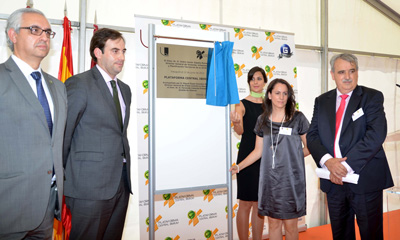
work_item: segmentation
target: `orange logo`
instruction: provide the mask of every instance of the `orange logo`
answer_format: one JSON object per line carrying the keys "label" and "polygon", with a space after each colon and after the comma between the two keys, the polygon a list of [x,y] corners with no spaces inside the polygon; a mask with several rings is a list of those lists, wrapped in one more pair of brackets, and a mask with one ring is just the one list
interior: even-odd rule
{"label": "orange logo", "polygon": [[149,135],[149,126],[147,125],[146,124],[143,128],[143,132],[145,133],[144,138],[145,140]]}
{"label": "orange logo", "polygon": [[203,190],[203,194],[205,195],[203,200],[205,201],[208,197],[208,202],[209,202],[213,199],[213,195],[212,192],[216,189],[213,189],[209,190]]}
{"label": "orange logo", "polygon": [[144,175],[145,179],[146,177],[145,185],[148,185],[149,181],[149,171],[147,170]]}
{"label": "orange logo", "polygon": [[209,30],[209,28],[213,25],[199,24],[200,28],[203,30]]}
{"label": "orange logo", "polygon": [[266,75],[269,79],[272,79],[273,75],[273,71],[275,70],[275,66],[269,67],[268,65],[265,67]]}
{"label": "orange logo", "polygon": [[260,47],[258,48],[254,46],[252,46],[251,51],[253,52],[252,57],[255,57],[257,61],[260,57],[260,51],[264,48]]}
{"label": "orange logo", "polygon": [[161,20],[162,24],[165,26],[170,26],[176,21],[166,20]]}
{"label": "orange logo", "polygon": [[238,64],[234,64],[235,72],[235,73],[239,79],[243,74],[242,70],[245,66],[245,64],[242,64],[240,67]]}
{"label": "orange logo", "polygon": [[235,37],[238,37],[239,40],[243,38],[243,32],[245,29],[234,28],[235,33]]}
{"label": "orange logo", "polygon": [[212,232],[212,234],[210,230],[207,230],[204,235],[205,235],[205,237],[209,240],[215,240],[215,239],[214,235],[218,232],[218,228],[217,228]]}
{"label": "orange logo", "polygon": [[[155,220],[154,222],[155,224],[154,231],[157,231],[158,229],[157,221],[158,223],[161,219],[162,218],[160,214]],[[147,232],[149,232],[149,227],[147,227]]]}
{"label": "orange logo", "polygon": [[196,226],[199,222],[198,216],[202,213],[202,211],[203,210],[199,209],[196,214],[194,211],[189,211],[188,216],[189,220],[190,218],[189,222],[189,225],[193,223],[193,226]]}
{"label": "orange logo", "polygon": [[274,37],[272,36],[276,33],[272,32],[265,32],[265,33],[267,37],[266,36],[266,40],[267,42],[269,39],[270,44],[273,40],[274,42]]}
{"label": "orange logo", "polygon": [[252,223],[250,221],[249,225],[249,229],[248,236],[252,235],[251,234],[251,231],[250,230],[252,226]]}
{"label": "orange logo", "polygon": [[173,205],[175,204],[174,198],[177,194],[178,193],[174,193],[170,194],[163,194],[164,201],[165,200],[164,205],[165,207],[168,203],[169,208]]}
{"label": "orange logo", "polygon": [[[233,209],[232,213],[232,217],[233,219],[236,215],[235,216],[235,211],[238,207],[238,206],[237,202],[233,207],[232,209]],[[228,214],[227,213],[226,218],[228,218]]]}

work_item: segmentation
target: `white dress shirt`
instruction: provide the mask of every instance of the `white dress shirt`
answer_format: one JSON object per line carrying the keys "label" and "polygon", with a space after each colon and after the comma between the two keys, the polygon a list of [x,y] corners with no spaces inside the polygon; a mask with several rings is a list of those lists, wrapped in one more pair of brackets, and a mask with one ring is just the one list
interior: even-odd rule
{"label": "white dress shirt", "polygon": [[99,70],[109,89],[112,96],[113,96],[113,88],[112,90],[111,80],[114,80],[115,80],[117,88],[119,101],[120,102],[122,118],[122,123],[124,123],[124,122],[126,107],[124,100],[119,87],[118,82],[116,77],[113,79],[97,64],[96,65],[97,69]]}
{"label": "white dress shirt", "polygon": [[42,85],[44,89],[49,106],[53,123],[54,123],[54,106],[52,98],[48,87],[39,65],[39,68],[35,70],[28,64],[16,56],[12,54],[12,58],[27,80],[32,89],[36,96],[37,98],[37,91],[36,82],[31,75],[31,73],[35,71],[39,71],[41,73],[42,81]]}
{"label": "white dress shirt", "polygon": [[[340,133],[342,128],[343,122],[344,117],[347,109],[347,107],[353,91],[349,92],[351,93],[347,93],[348,96],[345,101],[346,101],[345,109],[344,110],[340,124],[338,131],[338,135],[335,139],[334,147],[335,149],[336,158],[343,158],[339,144],[340,138],[341,137]],[[331,158],[334,158],[328,153],[321,158],[320,163],[321,166],[326,169],[325,162]],[[336,113],[340,105],[342,98],[340,97],[342,94],[337,88],[336,108]],[[354,173],[353,169],[350,167],[346,161],[344,161],[340,163],[342,163],[350,174]]]}

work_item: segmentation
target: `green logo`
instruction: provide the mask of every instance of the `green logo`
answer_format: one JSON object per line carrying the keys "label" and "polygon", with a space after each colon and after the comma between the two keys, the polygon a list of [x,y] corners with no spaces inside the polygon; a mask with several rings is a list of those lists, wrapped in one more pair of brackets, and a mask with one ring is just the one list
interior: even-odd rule
{"label": "green logo", "polygon": [[294,73],[297,74],[297,68],[296,66],[293,70]]}
{"label": "green logo", "polygon": [[240,28],[234,28],[234,30],[237,34],[238,33],[240,32]]}
{"label": "green logo", "polygon": [[235,63],[234,66],[235,71],[238,71],[240,69],[239,65]]}
{"label": "green logo", "polygon": [[257,47],[253,46],[252,45],[251,50],[254,54],[255,53],[257,52]]}
{"label": "green logo", "polygon": [[210,191],[208,188],[207,190],[203,190],[203,194],[206,195],[207,195],[211,192]]}
{"label": "green logo", "polygon": [[225,212],[228,213],[228,206],[225,207]]}
{"label": "green logo", "polygon": [[241,141],[240,143],[239,141],[236,145],[236,146],[239,151],[240,145]]}
{"label": "green logo", "polygon": [[149,129],[148,124],[147,126],[146,124],[143,128],[143,130],[147,135],[149,131]]}
{"label": "green logo", "polygon": [[296,109],[299,110],[299,104],[300,103],[296,102]]}
{"label": "green logo", "polygon": [[163,194],[163,199],[165,200],[169,200],[171,198],[171,194]]}
{"label": "green logo", "polygon": [[210,230],[206,230],[204,234],[204,235],[207,239],[211,237],[212,236],[212,232]]}
{"label": "green logo", "polygon": [[265,32],[266,36],[270,36],[271,34],[271,32]]}
{"label": "green logo", "polygon": [[193,219],[195,216],[196,215],[194,211],[192,211],[192,210],[188,212],[188,217],[189,219]]}
{"label": "green logo", "polygon": [[147,218],[146,221],[146,225],[149,225],[149,218]]}
{"label": "green logo", "polygon": [[166,237],[165,240],[172,240],[172,238],[170,237]]}
{"label": "green logo", "polygon": [[142,83],[142,86],[146,89],[148,89],[148,80],[144,80]]}
{"label": "green logo", "polygon": [[205,24],[199,24],[200,28],[204,30],[205,28],[206,30],[207,25]]}
{"label": "green logo", "polygon": [[149,179],[149,171],[147,171],[149,170],[145,171],[144,176],[146,179]]}
{"label": "green logo", "polygon": [[169,24],[169,20],[161,20],[162,24],[164,25],[168,25]]}
{"label": "green logo", "polygon": [[266,64],[265,70],[268,74],[270,71],[270,67],[267,65]]}

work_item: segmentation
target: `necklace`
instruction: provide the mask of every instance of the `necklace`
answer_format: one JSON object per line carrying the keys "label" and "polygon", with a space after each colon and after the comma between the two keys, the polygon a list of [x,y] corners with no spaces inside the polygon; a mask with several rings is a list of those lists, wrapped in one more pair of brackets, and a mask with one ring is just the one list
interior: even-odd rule
{"label": "necklace", "polygon": [[280,129],[282,128],[285,117],[285,114],[284,116],[281,123],[276,140],[275,148],[274,145],[273,141],[272,126],[272,117],[271,115],[270,124],[270,134],[271,140],[272,156],[272,169],[275,169],[275,157],[278,146],[278,142],[280,133]]}
{"label": "necklace", "polygon": [[259,93],[251,91],[250,94],[252,96],[257,98],[261,98],[260,97],[264,98],[264,96],[265,96],[263,92]]}

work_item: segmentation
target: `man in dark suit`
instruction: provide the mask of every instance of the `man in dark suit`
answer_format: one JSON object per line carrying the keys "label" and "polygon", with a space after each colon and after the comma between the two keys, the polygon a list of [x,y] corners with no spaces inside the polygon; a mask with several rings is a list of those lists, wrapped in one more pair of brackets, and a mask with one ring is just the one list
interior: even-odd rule
{"label": "man in dark suit", "polygon": [[121,33],[111,29],[104,28],[95,32],[90,44],[90,53],[97,65],[90,70],[71,77],[65,83],[68,96],[68,111],[64,149],[64,161],[66,172],[65,185],[66,206],[71,210],[72,220],[71,239],[121,239],[122,235],[131,187],[130,174],[130,151],[127,136],[127,129],[130,115],[131,93],[129,86],[117,79],[116,75],[122,71],[125,58],[125,41]]}
{"label": "man in dark suit", "polygon": [[[307,136],[307,145],[318,167],[327,168],[330,172],[330,180],[321,179],[320,184],[322,191],[326,192],[333,236],[335,240],[355,239],[354,215],[356,215],[360,233],[362,239],[383,239],[383,201],[382,190],[389,187],[393,186],[393,182],[384,150],[382,146],[387,134],[387,126],[383,104],[384,99],[382,93],[373,89],[357,85],[358,79],[358,59],[352,54],[339,54],[332,57],[331,62],[331,75],[336,84],[337,88],[327,92],[316,98],[313,116]],[[343,182],[342,178],[351,173],[359,174],[358,184],[354,184]]]}
{"label": "man in dark suit", "polygon": [[54,217],[60,217],[61,202],[63,189],[63,179],[62,150],[67,108],[67,99],[65,87],[62,82],[42,71],[40,66],[41,62],[47,55],[50,49],[50,39],[54,37],[50,24],[42,12],[29,8],[15,10],[8,18],[6,29],[7,43],[13,54],[6,62],[0,65],[0,239],[52,239]]}

